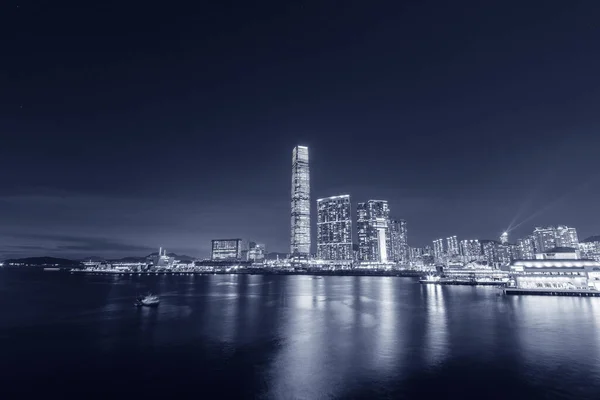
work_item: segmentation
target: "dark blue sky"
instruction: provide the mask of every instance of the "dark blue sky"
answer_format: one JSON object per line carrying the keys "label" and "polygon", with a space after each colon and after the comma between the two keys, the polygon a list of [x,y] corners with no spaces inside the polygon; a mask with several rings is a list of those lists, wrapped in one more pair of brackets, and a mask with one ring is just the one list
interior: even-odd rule
{"label": "dark blue sky", "polygon": [[161,245],[180,253],[207,256],[211,238],[240,237],[267,243],[269,251],[289,251],[291,149],[298,143],[310,146],[313,199],[350,192],[353,202],[388,198],[393,216],[408,220],[410,245],[421,246],[438,237],[495,238],[511,224],[527,220],[510,234],[514,240],[541,224],[567,224],[577,227],[582,238],[600,232],[598,223],[600,120],[600,3],[596,1],[364,1],[160,2],[10,1],[0,5],[0,136],[0,257],[47,254],[68,256],[145,254]]}

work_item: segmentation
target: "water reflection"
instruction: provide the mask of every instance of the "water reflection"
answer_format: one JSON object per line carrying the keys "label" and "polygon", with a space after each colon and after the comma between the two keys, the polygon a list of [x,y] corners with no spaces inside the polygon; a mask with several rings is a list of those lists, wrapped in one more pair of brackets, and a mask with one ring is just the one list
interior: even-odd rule
{"label": "water reflection", "polygon": [[423,299],[425,303],[426,320],[425,337],[425,345],[423,349],[426,361],[431,366],[435,366],[441,364],[444,360],[448,351],[448,324],[446,307],[445,302],[445,287],[438,285],[421,285],[425,295]]}
{"label": "water reflection", "polygon": [[[333,277],[212,275],[208,276],[166,276],[119,278],[109,276],[54,278],[44,290],[44,280],[21,286],[18,292],[5,284],[6,305],[20,294],[24,301],[6,309],[0,330],[6,346],[0,349],[9,363],[19,366],[11,376],[29,376],[36,367],[21,356],[28,351],[40,353],[53,348],[65,361],[65,372],[73,373],[69,366],[90,363],[104,354],[108,365],[89,369],[91,376],[113,377],[114,360],[128,360],[144,388],[152,385],[157,377],[146,370],[148,365],[155,366],[166,386],[178,387],[170,382],[178,382],[190,391],[207,388],[220,390],[225,398],[249,398],[259,393],[271,399],[366,398],[401,398],[434,386],[468,390],[486,399],[478,385],[504,385],[500,390],[515,388],[526,397],[542,388],[553,395],[582,399],[600,391],[600,298],[504,296],[491,288],[424,286],[411,279],[386,277]],[[135,293],[150,290],[161,294],[161,305],[156,309],[132,307]],[[40,376],[48,369],[39,369]]]}

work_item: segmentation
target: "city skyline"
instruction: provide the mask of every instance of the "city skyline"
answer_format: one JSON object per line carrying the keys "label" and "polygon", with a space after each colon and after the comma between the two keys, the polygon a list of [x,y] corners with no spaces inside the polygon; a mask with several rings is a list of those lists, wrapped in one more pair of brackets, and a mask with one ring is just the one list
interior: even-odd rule
{"label": "city skyline", "polygon": [[[264,243],[274,252],[289,253],[289,150],[300,143],[311,148],[311,195],[313,199],[349,192],[354,200],[386,199],[394,217],[408,221],[411,246],[425,246],[435,238],[497,238],[508,229],[511,239],[527,236],[533,227],[562,224],[576,227],[582,239],[600,232],[594,216],[600,188],[595,151],[600,146],[598,100],[600,57],[595,49],[600,36],[595,26],[600,5],[544,2],[542,7],[506,2],[484,6],[479,1],[460,8],[444,2],[422,3],[383,2],[371,5],[350,1],[341,9],[326,3],[291,5],[266,1],[258,5],[192,4],[171,9],[150,1],[141,6],[108,3],[91,13],[85,4],[23,4],[5,9],[6,28],[12,35],[4,49],[7,60],[0,98],[0,172],[0,258],[32,255],[99,256],[115,257],[154,252],[160,244],[177,253],[208,257],[212,238],[242,237]],[[310,233],[316,238],[315,215]]]}

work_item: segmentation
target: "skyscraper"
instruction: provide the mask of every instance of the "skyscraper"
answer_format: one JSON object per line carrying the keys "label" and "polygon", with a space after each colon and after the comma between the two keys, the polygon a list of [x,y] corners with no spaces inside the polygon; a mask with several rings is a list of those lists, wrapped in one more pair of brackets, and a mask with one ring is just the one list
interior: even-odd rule
{"label": "skyscraper", "polygon": [[340,195],[317,200],[317,257],[324,260],[353,260],[352,239],[351,204],[349,195]]}
{"label": "skyscraper", "polygon": [[536,253],[543,253],[548,251],[552,249],[557,246],[556,241],[556,227],[536,227],[533,233],[535,248]]}
{"label": "skyscraper", "polygon": [[392,259],[394,262],[407,263],[409,260],[409,251],[407,241],[407,225],[405,220],[390,220],[390,228],[392,255]]}
{"label": "skyscraper", "polygon": [[529,260],[535,258],[535,249],[533,236],[530,235],[524,238],[517,240],[518,256],[517,258],[524,260]]}
{"label": "skyscraper", "polygon": [[457,238],[457,236],[451,236],[446,239],[447,243],[447,252],[449,257],[458,256],[460,253],[459,244]]}
{"label": "skyscraper", "polygon": [[366,261],[386,263],[392,260],[391,243],[391,237],[389,227],[389,210],[387,201],[381,200],[369,200],[369,201],[357,204],[357,227],[359,250],[359,260]]}
{"label": "skyscraper", "polygon": [[579,241],[577,233],[576,228],[569,227],[565,226],[558,226],[556,229],[556,243],[557,247],[569,247],[577,249],[579,248]]}
{"label": "skyscraper", "polygon": [[480,260],[482,257],[482,247],[480,241],[475,239],[476,240],[462,240],[460,243],[462,253],[464,258],[466,262],[468,262],[476,260]]}
{"label": "skyscraper", "polygon": [[304,146],[297,146],[293,149],[292,168],[291,207],[291,246],[290,250],[292,257],[302,256],[307,258],[310,253],[311,242],[310,235],[310,191],[309,168],[309,157],[308,148]]}
{"label": "skyscraper", "polygon": [[443,239],[438,239],[433,241],[433,254],[435,262],[441,262],[443,261],[444,251],[444,243]]}

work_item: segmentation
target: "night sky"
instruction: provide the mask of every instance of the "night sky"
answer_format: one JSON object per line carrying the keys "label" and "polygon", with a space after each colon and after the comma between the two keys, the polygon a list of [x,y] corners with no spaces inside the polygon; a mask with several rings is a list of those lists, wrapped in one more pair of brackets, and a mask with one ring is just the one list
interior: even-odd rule
{"label": "night sky", "polygon": [[6,1],[0,7],[0,257],[47,255],[67,257],[145,255],[161,246],[180,254],[207,257],[211,239],[237,237],[266,243],[269,251],[289,252],[291,156],[295,144],[310,147],[313,209],[317,198],[349,192],[353,202],[387,198],[393,216],[408,220],[410,246],[424,246],[439,237],[495,238],[512,224],[511,241],[532,231],[534,225],[563,224],[577,227],[581,239],[600,232],[598,214],[600,186],[600,1],[424,1],[189,1]]}

